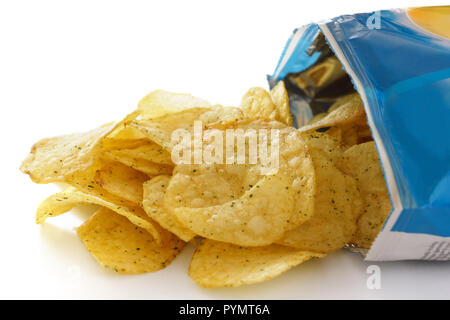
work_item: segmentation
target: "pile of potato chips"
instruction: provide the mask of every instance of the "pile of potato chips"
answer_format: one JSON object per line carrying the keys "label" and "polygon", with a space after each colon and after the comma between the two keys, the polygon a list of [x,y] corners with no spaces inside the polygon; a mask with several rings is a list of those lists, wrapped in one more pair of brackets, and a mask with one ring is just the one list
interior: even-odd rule
{"label": "pile of potato chips", "polygon": [[[349,244],[362,248],[370,247],[391,209],[383,175],[360,98],[356,93],[338,99],[328,112],[315,116],[308,125],[299,129],[293,128],[289,108],[289,99],[282,81],[269,92],[261,88],[252,88],[243,96],[240,108],[219,106],[186,94],[176,94],[160,90],[152,92],[141,100],[136,110],[117,123],[106,124],[88,132],[43,139],[35,144],[20,168],[36,183],[63,183],[66,189],[43,200],[37,211],[36,222],[40,224],[48,218],[70,211],[73,207],[85,204],[96,204],[100,208],[77,229],[79,237],[98,262],[119,273],[132,274],[157,271],[167,266],[181,251],[187,242],[192,242],[196,249],[189,268],[189,275],[199,285],[205,287],[239,286],[268,280],[309,259],[322,257]],[[274,174],[262,174],[261,164],[173,164],[171,154],[174,147],[171,137],[173,131],[180,128],[191,132],[195,120],[202,121],[203,127],[224,131],[228,129],[279,129],[279,170]]]}

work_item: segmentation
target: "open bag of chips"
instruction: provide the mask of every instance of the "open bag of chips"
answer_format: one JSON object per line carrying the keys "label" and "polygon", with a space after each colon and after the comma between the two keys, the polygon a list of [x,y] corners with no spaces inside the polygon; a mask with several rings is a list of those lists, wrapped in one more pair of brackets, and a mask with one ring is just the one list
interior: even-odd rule
{"label": "open bag of chips", "polygon": [[[325,128],[329,126],[327,118],[336,112],[333,104],[349,95],[357,93],[362,99],[367,118],[367,125],[356,130],[366,136],[372,136],[381,162],[393,209],[385,222],[381,219],[369,222],[374,213],[364,214],[359,221],[360,226],[378,233],[379,223],[384,226],[372,246],[368,242],[358,247],[371,248],[365,256],[367,260],[400,260],[405,259],[450,260],[450,135],[447,127],[450,121],[450,6],[388,10],[343,16],[317,24],[312,24],[296,30],[289,40],[273,75],[268,78],[272,86],[283,80],[288,90],[295,127]],[[375,197],[366,198],[366,208],[370,213],[376,206],[388,208],[389,204],[375,199],[380,199],[380,194]],[[352,127],[348,125],[340,130],[344,140],[357,139],[348,134]],[[330,127],[326,132],[336,132],[336,127]],[[362,161],[366,156],[353,154]]]}
{"label": "open bag of chips", "polygon": [[[431,146],[415,145],[433,137],[442,143],[446,133],[444,127],[421,128],[397,112],[379,109],[375,119],[372,93],[358,82],[337,49],[328,45],[335,42],[325,24],[308,26],[298,30],[291,39],[270,82],[272,89],[250,88],[237,107],[224,107],[190,95],[157,90],[144,97],[136,109],[117,122],[102,125],[90,131],[43,139],[34,144],[20,169],[36,183],[56,183],[66,186],[61,192],[51,195],[39,205],[36,215],[37,224],[84,204],[98,205],[97,211],[77,229],[78,236],[92,255],[102,265],[124,275],[158,271],[170,264],[189,242],[196,247],[189,269],[189,276],[199,285],[205,287],[239,286],[268,280],[311,259],[325,258],[328,253],[345,248],[371,252],[385,233],[404,230],[386,230],[396,211],[418,210],[422,207],[397,207],[402,194],[393,196],[392,181],[396,183],[397,191],[414,193],[394,170],[406,170],[402,162],[394,162],[384,146],[385,131],[392,118],[379,118],[385,113],[397,115],[404,137],[409,133],[422,137],[414,145],[423,158],[434,156],[436,161],[428,172],[448,171],[450,150],[444,148],[439,155],[427,151]],[[443,179],[440,188],[430,183],[426,189],[440,205],[435,216],[443,212],[449,217],[448,192],[444,197],[440,192],[449,191],[449,179]],[[438,96],[443,119],[450,120],[449,95]],[[438,226],[448,234],[431,236],[448,244],[449,226]],[[421,258],[407,253],[395,255],[388,251],[386,258]],[[401,140],[394,140],[396,155],[406,152]],[[428,110],[427,117],[419,117],[422,124],[438,117]],[[408,157],[408,168],[418,169],[412,165],[422,163]],[[422,105],[414,105],[408,112],[417,112]],[[438,177],[423,178],[425,184]],[[329,23],[339,27],[339,19]],[[450,250],[440,244],[439,250]],[[377,253],[371,257],[384,258]],[[430,212],[436,207],[428,205]]]}

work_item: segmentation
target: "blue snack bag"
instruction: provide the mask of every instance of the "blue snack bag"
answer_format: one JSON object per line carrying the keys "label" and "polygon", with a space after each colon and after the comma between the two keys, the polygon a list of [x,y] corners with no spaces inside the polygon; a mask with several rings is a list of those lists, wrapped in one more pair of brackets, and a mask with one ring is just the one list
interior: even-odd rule
{"label": "blue snack bag", "polygon": [[[365,256],[367,260],[396,260],[411,259],[434,260],[450,260],[450,6],[387,10],[375,12],[341,16],[322,23],[312,24],[296,29],[286,45],[275,71],[269,78],[271,88],[280,80],[284,81],[289,94],[291,113],[296,127],[301,127],[315,115],[326,111],[338,97],[356,91],[361,97],[383,169],[393,208],[377,238]],[[321,73],[321,83],[298,81],[300,75],[307,70]],[[319,67],[326,65],[325,69]]]}

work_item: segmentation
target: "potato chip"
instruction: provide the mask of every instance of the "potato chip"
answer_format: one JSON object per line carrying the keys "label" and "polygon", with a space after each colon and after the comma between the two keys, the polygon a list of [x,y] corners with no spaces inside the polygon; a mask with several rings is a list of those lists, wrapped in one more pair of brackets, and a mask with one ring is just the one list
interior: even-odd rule
{"label": "potato chip", "polygon": [[289,98],[283,81],[279,81],[275,87],[271,90],[270,95],[273,102],[276,107],[277,113],[277,118],[275,119],[287,125],[292,126],[293,120],[292,122],[292,117],[290,113],[289,104]]}
{"label": "potato chip", "polygon": [[[187,165],[181,164],[177,166],[166,194],[166,204],[171,207],[202,207],[213,206],[237,199],[256,184],[265,174],[262,168],[268,169],[267,165],[262,165],[263,161],[259,156],[252,165],[249,157],[250,147],[246,140],[245,164],[224,164],[215,164]],[[298,214],[300,220],[307,219],[309,215],[312,195],[314,176],[311,159],[307,152],[305,143],[299,133],[293,128],[287,127],[278,121],[256,120],[246,120],[225,125],[215,125],[211,126],[221,130],[236,129],[234,136],[236,140],[248,138],[248,130],[275,129],[279,130],[280,159],[279,168],[287,174],[292,170],[296,173],[291,175],[290,179],[294,179],[296,185],[301,185],[305,188],[297,191],[299,197]],[[270,139],[268,137],[268,153],[271,153]],[[208,148],[208,143],[204,141],[204,147]],[[305,183],[300,182],[303,178]]]}
{"label": "potato chip", "polygon": [[246,92],[242,98],[241,103],[241,107],[245,115],[249,118],[262,118],[276,120],[277,116],[277,107],[273,102],[270,94],[264,89],[259,87],[255,87],[250,89]]}
{"label": "potato chip", "polygon": [[202,99],[194,97],[189,94],[174,93],[163,90],[156,90],[147,95],[138,103],[138,107],[141,112],[143,119],[151,119],[163,116],[171,113],[175,113],[186,109],[199,108],[205,108],[210,107],[210,103]]}
{"label": "potato chip", "polygon": [[283,82],[281,80],[272,90],[269,94],[265,89],[259,87],[255,87],[248,90],[242,98],[241,103],[241,108],[247,118],[259,118],[279,121],[288,125],[292,125],[292,118],[289,111],[289,99]]}
{"label": "potato chip", "polygon": [[143,207],[145,211],[150,217],[161,225],[165,229],[173,233],[183,240],[187,242],[191,240],[195,237],[194,233],[179,222],[178,219],[164,208],[164,196],[170,180],[170,176],[162,175],[153,178],[145,183],[143,187],[144,189],[144,194]]}
{"label": "potato chip", "polygon": [[266,176],[240,198],[217,206],[198,208],[183,207],[173,208],[172,211],[181,223],[197,234],[212,239],[241,245],[254,246],[267,245],[280,238],[290,226],[290,220],[293,216],[294,206],[294,192],[289,180],[286,176]]}
{"label": "potato chip", "polygon": [[140,207],[130,207],[123,204],[120,200],[112,201],[105,200],[97,196],[93,195],[77,190],[73,187],[69,187],[65,191],[51,195],[41,203],[37,210],[36,217],[36,224],[42,224],[49,217],[54,217],[69,211],[74,207],[85,204],[96,204],[107,208],[127,218],[131,223],[148,231],[155,239],[159,244],[161,241],[161,236],[154,223]]}
{"label": "potato chip", "polygon": [[166,165],[155,163],[154,162],[139,158],[135,158],[130,155],[127,148],[124,150],[113,150],[104,152],[102,156],[109,161],[119,162],[127,166],[143,173],[149,176],[154,176],[164,174],[170,174],[173,169],[173,165]]}
{"label": "potato chip", "polygon": [[124,217],[106,208],[102,207],[88,220],[77,229],[77,233],[86,247],[100,264],[117,272],[123,274],[137,274],[147,272],[153,272],[164,268],[171,263],[174,258],[180,253],[185,243],[165,230],[159,228],[158,232],[164,240],[162,246],[157,243],[151,234],[144,229],[137,227]]}
{"label": "potato chip", "polygon": [[[197,234],[215,240],[250,246],[266,245],[272,243],[288,229],[292,229],[311,218],[313,212],[315,185],[314,170],[310,156],[299,132],[276,121],[275,126],[282,126],[279,132],[279,161],[277,174],[263,173],[264,166],[261,161],[251,165],[249,161],[242,165],[235,164],[231,165],[222,164],[180,165],[176,167],[165,196],[165,207],[178,217],[179,221]],[[245,136],[245,129],[266,128],[271,121],[239,121],[233,128],[243,129],[241,134]],[[293,201],[292,207],[289,202]]]}
{"label": "potato chip", "polygon": [[200,121],[203,127],[215,124],[223,124],[243,119],[244,117],[241,110],[237,108],[227,107],[215,106],[210,108],[193,108],[170,114],[147,121],[133,121],[130,125],[141,131],[147,138],[166,149],[166,150],[170,152],[174,144],[178,142],[171,139],[173,132],[178,129],[184,129],[189,132],[193,132],[194,121]]}
{"label": "potato chip", "polygon": [[307,144],[310,148],[316,174],[316,189],[314,209],[314,213],[311,219],[292,230],[288,231],[278,243],[283,245],[290,246],[303,250],[326,253],[337,250],[341,248],[350,241],[356,229],[356,223],[361,211],[361,201],[359,192],[355,180],[349,176],[344,174],[334,166],[332,159],[334,153],[327,150],[327,148],[320,149],[320,136],[325,140],[324,146],[331,141],[324,139],[327,135],[315,135],[309,136],[305,135]]}
{"label": "potato chip", "polygon": [[335,56],[331,56],[320,63],[307,70],[305,73],[305,78],[307,82],[312,84],[316,87],[324,87],[333,82],[344,75],[345,73],[339,60]]}
{"label": "potato chip", "polygon": [[343,104],[341,104],[336,108],[330,112],[323,118],[318,121],[311,124],[305,126],[299,129],[302,132],[307,132],[314,131],[321,128],[337,126],[342,126],[359,122],[363,121],[365,118],[365,112],[360,98],[358,94],[354,94],[349,97],[347,97]]}
{"label": "potato chip", "polygon": [[192,259],[189,269],[189,276],[200,286],[208,288],[225,287],[235,287],[244,285],[257,283],[271,279],[304,262],[312,258],[320,258],[326,256],[323,254],[305,251],[277,245],[273,245],[262,247],[242,247],[226,243],[205,239],[196,250]]}
{"label": "potato chip", "polygon": [[318,132],[306,133],[301,134],[307,145],[309,150],[313,150],[317,153],[321,153],[334,163],[340,161],[342,156],[343,150],[340,140],[331,135],[329,135],[327,130],[327,132],[323,133]]}
{"label": "potato chip", "polygon": [[359,144],[348,149],[343,153],[339,163],[339,168],[345,173],[353,176],[359,183],[361,191],[367,193],[387,193],[386,184],[374,142],[367,142],[369,143]]}
{"label": "potato chip", "polygon": [[63,182],[67,176],[86,169],[93,165],[101,149],[101,141],[105,135],[114,128],[114,124],[109,124],[84,133],[66,135],[52,138],[45,138],[34,144],[28,156],[22,163],[20,170],[29,175],[33,182],[38,183]]}
{"label": "potato chip", "polygon": [[139,115],[139,111],[134,111],[126,116],[120,121],[116,123],[110,123],[84,133],[79,133],[43,139],[34,144],[28,156],[22,163],[20,170],[29,175],[33,182],[37,183],[66,182],[68,177],[88,169],[97,161],[100,155],[103,139],[108,135],[115,131],[120,130],[124,124],[135,119]]}
{"label": "potato chip", "polygon": [[363,194],[363,212],[358,221],[356,233],[349,242],[358,247],[369,249],[381,230],[387,217],[392,209],[391,203],[388,194],[383,194],[372,193],[368,194]]}
{"label": "potato chip", "polygon": [[145,181],[150,180],[148,176],[136,170],[117,162],[113,162],[104,164],[102,168],[96,171],[94,181],[100,186],[110,193],[118,197],[120,197],[132,202],[137,206],[141,204],[143,196],[143,188],[142,186]]}
{"label": "potato chip", "polygon": [[356,234],[351,242],[356,245],[365,248],[369,248],[381,229],[388,215],[392,209],[384,177],[374,142],[369,142],[357,145],[347,149],[343,154],[338,166],[342,171],[354,177],[358,183],[363,199],[363,213],[358,222],[358,228]]}

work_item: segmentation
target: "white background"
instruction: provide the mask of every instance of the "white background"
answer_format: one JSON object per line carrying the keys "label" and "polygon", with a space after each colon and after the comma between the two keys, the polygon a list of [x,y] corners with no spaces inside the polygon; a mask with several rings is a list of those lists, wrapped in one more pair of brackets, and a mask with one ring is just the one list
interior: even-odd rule
{"label": "white background", "polygon": [[400,262],[378,263],[381,269],[381,290],[369,290],[366,285],[368,264],[355,254],[345,251],[330,254],[326,259],[306,263],[269,282],[241,288],[207,290],[195,286],[186,273],[193,249],[189,247],[166,269],[157,273],[135,276],[121,276],[104,270],[91,257],[73,231],[86,216],[86,210],[51,219],[43,226],[34,225],[34,213],[40,201],[58,189],[51,185],[35,185],[17,169],[34,141],[43,137],[86,130],[120,118],[135,107],[139,99],[149,91],[160,88],[181,92],[188,92],[223,105],[237,105],[242,94],[251,86],[266,86],[266,75],[273,71],[286,41],[295,27],[343,14],[370,11],[384,8],[439,4],[439,1],[323,1],[186,1],[182,2],[118,1],[4,1],[0,2],[0,89],[1,123],[0,284],[0,298],[191,298],[253,299],[259,298],[290,299],[343,298],[450,298],[450,262]]}

